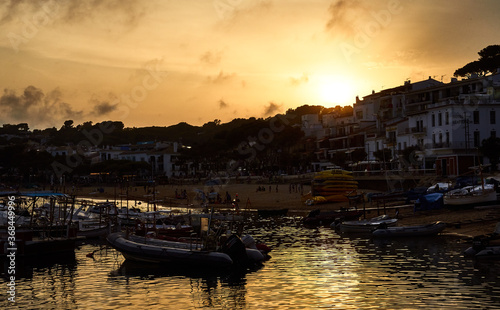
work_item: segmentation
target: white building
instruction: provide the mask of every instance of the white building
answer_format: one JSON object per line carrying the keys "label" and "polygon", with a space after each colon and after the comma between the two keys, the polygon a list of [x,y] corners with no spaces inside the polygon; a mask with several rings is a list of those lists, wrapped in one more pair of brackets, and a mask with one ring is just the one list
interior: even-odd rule
{"label": "white building", "polygon": [[[442,83],[431,78],[415,83],[408,81],[403,85],[365,96],[362,100],[356,98],[352,117],[340,117],[334,116],[322,121],[328,131],[329,145],[324,144],[325,138],[320,139],[322,156],[331,158],[335,152],[346,151],[361,147],[365,148],[368,160],[374,160],[373,152],[387,148],[392,150],[392,158],[398,158],[402,151],[410,147],[418,147],[421,163],[411,163],[426,168],[435,167],[438,174],[447,175],[458,175],[464,173],[467,168],[478,164],[478,148],[484,139],[498,136],[500,131],[500,120],[496,120],[500,113],[500,73],[488,76],[461,80],[452,79],[450,83]],[[311,129],[311,123],[317,124],[319,120],[312,122],[314,116],[307,116],[308,128]],[[362,132],[363,139],[359,139]],[[489,161],[485,158],[483,163]]]}
{"label": "white building", "polygon": [[175,165],[179,156],[178,149],[178,143],[174,142],[175,143],[146,143],[134,145],[109,146],[99,152],[101,161],[112,160],[127,160],[137,162],[141,161],[146,162],[152,165],[152,169],[155,174],[163,174],[170,177],[174,174],[177,168]]}

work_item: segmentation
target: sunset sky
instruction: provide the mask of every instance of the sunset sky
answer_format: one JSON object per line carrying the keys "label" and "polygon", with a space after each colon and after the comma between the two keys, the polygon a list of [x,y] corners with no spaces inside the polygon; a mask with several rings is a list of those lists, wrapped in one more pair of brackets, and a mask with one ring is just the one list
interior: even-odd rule
{"label": "sunset sky", "polygon": [[417,81],[430,77],[448,82],[456,69],[478,58],[477,52],[488,45],[500,44],[500,0],[395,1],[391,0],[350,1],[302,0],[154,0],[14,1],[2,1],[0,8],[0,53],[1,73],[0,123],[28,123],[31,129],[62,126],[64,120],[71,119],[77,124],[87,121],[122,120],[127,127],[166,126],[182,122],[198,125],[217,119],[226,122],[238,117],[267,117],[305,104],[331,106],[353,104],[356,97],[400,85],[406,80]]}

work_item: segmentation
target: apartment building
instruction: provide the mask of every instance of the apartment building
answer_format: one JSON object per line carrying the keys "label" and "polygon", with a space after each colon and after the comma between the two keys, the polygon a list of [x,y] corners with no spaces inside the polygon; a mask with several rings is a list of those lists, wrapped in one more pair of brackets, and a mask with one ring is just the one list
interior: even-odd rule
{"label": "apartment building", "polygon": [[[479,164],[479,155],[478,148],[483,140],[496,135],[500,130],[500,120],[496,120],[500,113],[500,74],[493,75],[459,80],[453,79],[448,83],[443,83],[432,78],[414,83],[407,81],[400,86],[367,95],[361,99],[356,98],[351,116],[330,116],[327,127],[323,122],[325,136],[319,139],[318,160],[330,160],[339,152],[349,153],[358,148],[363,148],[367,155],[366,160],[370,161],[375,160],[374,152],[385,149],[391,150],[392,169],[401,169],[409,165],[415,168],[434,169],[437,174],[449,176],[465,174],[469,167]],[[416,149],[410,163],[401,157],[401,153],[410,146]],[[481,158],[481,163],[488,163],[488,158]],[[315,132],[319,132],[318,126]]]}

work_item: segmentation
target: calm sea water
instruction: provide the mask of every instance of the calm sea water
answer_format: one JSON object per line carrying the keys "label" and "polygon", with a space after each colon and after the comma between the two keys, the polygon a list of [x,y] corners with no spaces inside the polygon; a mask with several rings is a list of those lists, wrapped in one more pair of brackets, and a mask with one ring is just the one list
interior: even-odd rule
{"label": "calm sea water", "polygon": [[[6,263],[2,272],[0,300],[0,308],[5,309],[236,309],[500,309],[500,261],[480,262],[467,258],[462,254],[467,245],[447,236],[412,240],[407,239],[390,241],[371,240],[365,237],[342,237],[329,228],[306,229],[301,226],[298,218],[287,218],[263,220],[249,226],[248,230],[256,240],[264,242],[272,248],[272,257],[264,266],[243,275],[153,266],[125,261],[121,255],[103,242],[82,243],[72,256],[53,259],[38,258],[18,263],[15,304],[8,302],[6,292]],[[86,257],[93,252],[94,258]]]}

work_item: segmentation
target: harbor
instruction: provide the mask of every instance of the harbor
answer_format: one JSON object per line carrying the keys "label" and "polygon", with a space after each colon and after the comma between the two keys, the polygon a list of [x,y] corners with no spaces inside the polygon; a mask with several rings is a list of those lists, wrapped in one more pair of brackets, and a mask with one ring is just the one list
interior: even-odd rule
{"label": "harbor", "polygon": [[[105,186],[97,190],[87,187],[72,189],[73,195],[41,192],[8,193],[5,198],[16,195],[18,203],[27,207],[24,213],[25,231],[38,220],[33,216],[45,216],[45,226],[36,237],[44,236],[47,241],[27,252],[20,251],[15,263],[16,303],[19,307],[64,307],[70,309],[102,307],[113,308],[140,304],[155,308],[169,303],[188,308],[218,308],[285,307],[290,309],[308,306],[346,309],[364,307],[401,309],[427,307],[450,309],[470,308],[472,298],[480,294],[483,298],[472,300],[484,307],[498,303],[500,288],[500,259],[480,259],[466,253],[473,248],[475,237],[491,235],[500,223],[500,205],[493,204],[457,210],[444,207],[431,210],[416,210],[414,201],[410,203],[398,195],[390,195],[367,189],[357,189],[360,196],[374,198],[310,205],[304,199],[311,187],[307,182],[288,182],[268,184],[229,181],[215,186],[209,182],[186,184],[154,185],[150,188]],[[259,257],[242,268],[236,257],[209,247],[209,240],[226,240],[231,230],[243,239],[251,235],[252,243],[267,247],[266,259],[260,251],[247,248],[247,257]],[[91,215],[93,224],[103,228],[100,234],[91,237],[80,234],[85,216]],[[402,237],[390,238],[385,231],[388,223],[390,229],[408,227]],[[4,256],[2,275],[6,284],[12,269],[8,256]],[[63,236],[71,242],[70,249],[60,250],[55,246]],[[333,220],[304,221],[314,216],[334,213]],[[234,198],[228,202],[208,199],[226,193]],[[182,217],[198,220],[185,220],[165,227],[166,219],[173,221]],[[334,227],[333,221],[345,218],[345,226]],[[423,230],[426,225],[438,221],[437,229]],[[194,222],[207,224],[210,228],[191,226]],[[357,212],[352,218],[347,218],[344,212]],[[42,285],[48,276],[52,280],[49,286]],[[192,243],[194,233],[203,238]],[[18,228],[19,237],[27,237],[22,229]],[[216,226],[228,221],[231,226]],[[296,176],[299,181],[308,177]],[[154,290],[143,289],[154,285]]]}
{"label": "harbor", "polygon": [[500,2],[491,0],[454,2],[373,0],[286,1],[282,0],[103,1],[7,0],[0,8],[1,55],[0,146],[0,309],[225,309],[356,309],[405,310],[428,309],[500,309],[500,118],[500,45],[498,41]]}
{"label": "harbor", "polygon": [[[19,269],[19,279],[16,287],[18,296],[17,305],[21,308],[58,308],[73,309],[90,308],[113,309],[134,307],[199,309],[284,308],[290,309],[307,308],[357,309],[362,308],[387,309],[407,309],[430,308],[450,309],[495,308],[500,301],[499,264],[494,261],[478,261],[464,257],[463,252],[467,246],[453,237],[444,236],[420,239],[374,240],[361,236],[351,238],[339,235],[332,229],[323,227],[311,229],[301,226],[299,217],[288,216],[283,218],[254,221],[246,227],[252,235],[272,248],[270,260],[264,266],[242,274],[219,273],[208,270],[175,268],[167,265],[152,265],[125,260],[120,253],[101,242],[87,241],[80,243],[73,256],[48,262],[39,260],[23,262]],[[9,304],[3,300],[0,305],[6,308]]]}

